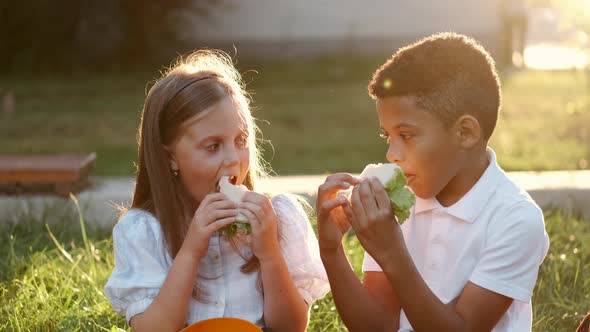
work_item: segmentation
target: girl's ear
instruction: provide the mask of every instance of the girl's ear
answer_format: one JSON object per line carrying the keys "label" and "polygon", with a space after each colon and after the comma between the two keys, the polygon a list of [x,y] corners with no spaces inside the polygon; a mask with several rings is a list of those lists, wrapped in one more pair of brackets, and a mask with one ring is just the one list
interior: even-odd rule
{"label": "girl's ear", "polygon": [[456,124],[457,133],[460,145],[465,148],[471,148],[475,146],[480,143],[482,136],[482,130],[480,125],[477,119],[471,115],[462,115],[457,121]]}
{"label": "girl's ear", "polygon": [[164,149],[167,153],[169,160],[170,165],[170,169],[173,171],[178,171],[178,165],[174,155],[172,152],[172,151],[168,146],[164,146]]}

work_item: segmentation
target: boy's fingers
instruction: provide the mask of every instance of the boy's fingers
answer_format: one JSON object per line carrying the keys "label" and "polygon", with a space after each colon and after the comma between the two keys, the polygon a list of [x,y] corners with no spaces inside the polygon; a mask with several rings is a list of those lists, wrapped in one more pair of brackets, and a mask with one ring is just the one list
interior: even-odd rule
{"label": "boy's fingers", "polygon": [[356,185],[359,181],[358,179],[349,174],[345,173],[339,173],[328,176],[323,184],[318,187],[318,199],[322,200],[327,199],[327,196],[334,195],[339,191],[348,189],[352,185]]}
{"label": "boy's fingers", "polygon": [[378,208],[376,203],[371,180],[364,180],[359,186],[359,196],[363,207],[368,216],[372,216],[376,212]]}
{"label": "boy's fingers", "polygon": [[347,203],[347,200],[345,196],[341,195],[340,195],[334,199],[325,202],[321,204],[318,214],[323,215],[329,214],[333,209],[339,206],[341,206]]}
{"label": "boy's fingers", "polygon": [[389,197],[387,193],[378,179],[372,179],[371,182],[372,189],[375,196],[375,201],[379,209],[387,209],[391,206],[391,202]]}
{"label": "boy's fingers", "polygon": [[343,182],[347,182],[353,185],[357,184],[360,180],[357,178],[348,173],[337,173],[330,175],[326,178],[326,182],[330,181],[339,182],[337,181]]}
{"label": "boy's fingers", "polygon": [[351,208],[353,212],[355,218],[357,222],[357,226],[362,226],[360,225],[364,222],[366,213],[361,200],[360,197],[360,186],[358,185],[356,186],[355,186],[351,195]]}
{"label": "boy's fingers", "polygon": [[343,209],[345,214],[349,220],[351,225],[353,228],[353,229],[357,227],[357,221],[354,215],[354,213],[350,204],[351,203],[347,203],[343,205]]}

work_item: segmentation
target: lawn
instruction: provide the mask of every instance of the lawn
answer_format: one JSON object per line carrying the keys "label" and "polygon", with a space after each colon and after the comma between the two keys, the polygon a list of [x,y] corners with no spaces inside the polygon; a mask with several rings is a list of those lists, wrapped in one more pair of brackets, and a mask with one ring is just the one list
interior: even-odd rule
{"label": "lawn", "polygon": [[[384,160],[385,144],[378,136],[378,125],[373,102],[366,93],[366,85],[373,71],[386,57],[347,59],[327,56],[320,58],[291,60],[287,62],[246,60],[238,63],[254,99],[253,111],[267,140],[273,144],[264,144],[266,158],[278,175],[305,174],[321,174],[337,171],[359,172],[366,163]],[[159,68],[139,72],[127,73],[104,72],[39,75],[26,74],[0,77],[0,91],[13,90],[16,96],[16,113],[0,115],[0,154],[17,153],[97,152],[95,175],[131,175],[136,154],[136,131],[148,83],[157,77]],[[544,72],[522,71],[502,74],[504,101],[499,123],[490,145],[497,151],[499,161],[506,170],[537,170],[588,169],[590,158],[590,79],[585,72]]]}
{"label": "lawn", "polygon": [[[14,224],[3,215],[0,220],[0,252],[4,256],[0,263],[0,331],[110,331],[119,328],[129,330],[124,318],[114,313],[102,292],[102,288],[107,280],[113,265],[112,243],[107,230],[83,230],[77,216],[70,216],[46,227],[43,220],[24,215],[19,218],[20,223]],[[556,211],[545,212],[547,230],[551,239],[551,246],[547,257],[542,265],[533,298],[534,314],[533,332],[573,331],[582,318],[584,313],[590,311],[590,244],[590,223],[573,216],[568,216]],[[311,309],[309,332],[347,331],[336,313],[332,299],[329,295],[314,304]],[[359,273],[363,252],[354,235],[344,240],[353,267]]]}

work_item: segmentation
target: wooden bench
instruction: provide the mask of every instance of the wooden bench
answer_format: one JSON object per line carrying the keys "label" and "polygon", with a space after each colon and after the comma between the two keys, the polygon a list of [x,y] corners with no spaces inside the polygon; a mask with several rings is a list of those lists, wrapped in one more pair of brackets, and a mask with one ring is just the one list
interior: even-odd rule
{"label": "wooden bench", "polygon": [[70,192],[74,193],[79,191],[89,185],[89,174],[93,166],[96,159],[96,153],[83,154],[34,155],[0,155],[0,192],[11,194],[28,193],[50,192],[67,198]]}

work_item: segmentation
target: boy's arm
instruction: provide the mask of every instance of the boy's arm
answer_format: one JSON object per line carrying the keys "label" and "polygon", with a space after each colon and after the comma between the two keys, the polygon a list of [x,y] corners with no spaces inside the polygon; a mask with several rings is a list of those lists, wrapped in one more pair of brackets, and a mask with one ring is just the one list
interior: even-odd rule
{"label": "boy's arm", "polygon": [[342,239],[350,227],[350,222],[341,207],[349,201],[346,197],[337,195],[340,190],[345,190],[359,181],[349,174],[340,173],[328,176],[325,182],[318,189],[316,204],[318,216],[318,228],[320,255],[328,277],[332,293],[337,309],[345,324],[350,331],[391,331],[396,329],[399,316],[399,307],[395,303],[395,298],[391,287],[382,273],[368,273],[365,280],[365,288],[361,283],[349,264],[342,245]]}
{"label": "boy's arm", "polygon": [[415,331],[491,331],[507,310],[512,303],[513,299],[488,290],[470,282],[465,286],[454,305],[446,305],[438,299],[421,277],[406,249],[398,253],[392,252],[391,258],[380,263],[389,282],[393,285],[399,301]]}
{"label": "boy's arm", "polygon": [[[454,305],[446,305],[438,299],[421,277],[406,247],[400,226],[395,220],[390,201],[379,182],[364,181],[352,191],[352,205],[345,205],[344,209],[363,247],[377,262],[382,268],[393,288],[401,306],[416,331],[429,331],[433,330],[450,331],[490,331],[501,318],[512,303],[513,299],[468,282]],[[510,269],[515,271],[521,268],[503,262],[501,267],[492,265],[491,269]],[[519,240],[528,242],[522,246],[527,247],[537,237],[529,236]],[[505,242],[518,246],[516,239],[496,241],[502,246]],[[490,250],[496,253],[506,249],[492,247]],[[527,255],[521,251],[520,255]]]}
{"label": "boy's arm", "polygon": [[368,272],[365,276],[364,286],[353,271],[342,248],[331,255],[321,255],[330,282],[331,290],[338,312],[350,332],[361,331],[398,331],[400,309],[396,302],[393,290],[383,273],[377,272]]}

